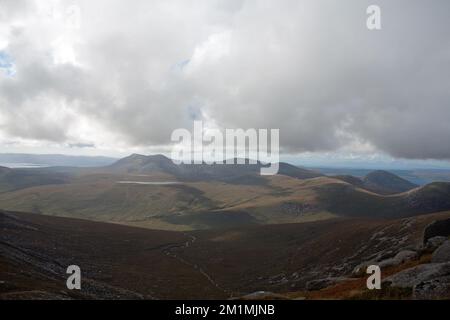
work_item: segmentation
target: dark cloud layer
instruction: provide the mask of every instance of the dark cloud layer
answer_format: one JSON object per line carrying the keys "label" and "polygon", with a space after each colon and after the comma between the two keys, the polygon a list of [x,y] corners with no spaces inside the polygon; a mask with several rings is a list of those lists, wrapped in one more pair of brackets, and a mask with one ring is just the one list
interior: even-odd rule
{"label": "dark cloud layer", "polygon": [[[96,145],[121,143],[125,145],[163,145],[168,143],[173,129],[191,126],[193,115],[221,127],[264,128],[280,128],[281,147],[289,152],[326,151],[363,144],[396,157],[450,159],[450,23],[450,2],[445,0],[349,1],[316,0],[302,1],[173,1],[135,1],[131,4],[120,1],[80,1],[79,16],[68,10],[73,2],[56,2],[53,11],[33,3],[0,0],[0,8],[12,13],[0,16],[0,43],[7,43],[0,50],[13,57],[16,70],[15,76],[0,76],[0,134],[11,137],[60,142],[89,141]],[[382,31],[369,31],[366,27],[366,8],[371,4],[380,5],[382,14]]]}

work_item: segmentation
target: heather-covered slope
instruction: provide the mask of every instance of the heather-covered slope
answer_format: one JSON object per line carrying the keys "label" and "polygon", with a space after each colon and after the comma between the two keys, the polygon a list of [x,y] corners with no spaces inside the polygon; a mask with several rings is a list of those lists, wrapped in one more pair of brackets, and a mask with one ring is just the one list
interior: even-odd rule
{"label": "heather-covered slope", "polygon": [[[317,291],[317,286],[330,285],[336,280],[351,284],[355,267],[368,261],[386,261],[404,250],[413,250],[418,255],[410,260],[416,264],[423,263],[420,256],[427,254],[421,249],[423,230],[431,221],[450,218],[449,212],[396,220],[352,219],[333,219],[326,221],[298,224],[259,226],[248,228],[186,232],[159,231],[72,219],[20,213],[0,212],[0,249],[2,253],[0,257],[0,299],[34,299],[41,298],[60,299],[71,298],[94,299],[104,298],[111,299],[129,298],[140,299],[186,299],[239,297],[260,290],[276,292],[297,297],[308,291],[309,297],[317,299],[330,297],[330,292]],[[82,273],[82,291],[70,291],[65,287],[66,267],[73,264],[80,266]],[[347,291],[339,293],[341,298],[353,292],[354,286]],[[382,272],[393,272],[391,267],[383,267]]]}

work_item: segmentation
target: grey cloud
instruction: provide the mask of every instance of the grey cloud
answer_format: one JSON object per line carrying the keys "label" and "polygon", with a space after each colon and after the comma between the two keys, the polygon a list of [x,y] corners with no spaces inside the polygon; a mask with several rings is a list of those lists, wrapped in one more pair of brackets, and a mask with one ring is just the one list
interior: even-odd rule
{"label": "grey cloud", "polygon": [[[26,24],[10,36],[7,50],[18,66],[15,78],[0,78],[0,109],[3,115],[0,130],[12,136],[62,142],[75,140],[76,128],[69,124],[76,123],[77,115],[88,118],[125,140],[130,146],[163,145],[168,143],[173,129],[191,126],[193,117],[199,118],[203,113],[222,127],[263,128],[280,128],[282,149],[291,152],[336,150],[357,140],[369,143],[378,150],[396,157],[450,159],[450,126],[450,22],[450,2],[438,0],[428,3],[419,0],[377,1],[382,10],[382,31],[370,31],[365,27],[366,9],[373,1],[357,0],[342,2],[328,0],[292,1],[220,1],[195,2],[135,1],[132,5],[119,1],[80,1],[82,23],[77,35],[82,39],[73,45],[80,65],[62,64],[56,65],[49,61],[52,38],[36,39],[36,31]],[[62,100],[71,111],[55,118],[52,114]]]}
{"label": "grey cloud", "polygon": [[95,144],[91,143],[69,143],[69,147],[72,148],[95,148]]}
{"label": "grey cloud", "polygon": [[22,16],[23,15],[25,11],[30,10],[33,6],[33,5],[30,1],[24,0],[1,0],[0,3],[0,22],[3,22],[8,21],[13,18],[18,16]]}

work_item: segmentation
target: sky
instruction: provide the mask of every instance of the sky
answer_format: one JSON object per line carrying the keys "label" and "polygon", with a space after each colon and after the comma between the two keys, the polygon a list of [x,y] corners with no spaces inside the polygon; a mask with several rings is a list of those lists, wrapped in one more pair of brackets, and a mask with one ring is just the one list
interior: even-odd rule
{"label": "sky", "polygon": [[[450,2],[446,0],[347,0],[276,0],[128,1],[105,0],[73,1],[0,0],[0,152],[53,153],[122,156],[132,153],[171,153],[171,132],[178,128],[192,128],[193,120],[202,120],[214,128],[280,128],[280,148],[285,158],[308,162],[378,161],[450,167]],[[368,30],[366,8],[373,3],[381,8],[381,30]]]}

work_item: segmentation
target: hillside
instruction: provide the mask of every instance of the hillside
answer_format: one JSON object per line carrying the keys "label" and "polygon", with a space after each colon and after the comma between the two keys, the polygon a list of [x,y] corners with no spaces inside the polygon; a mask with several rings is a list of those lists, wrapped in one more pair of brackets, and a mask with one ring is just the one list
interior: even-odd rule
{"label": "hillside", "polygon": [[274,176],[259,176],[260,164],[250,165],[177,165],[162,155],[149,156],[133,155],[106,167],[90,168],[1,169],[0,174],[0,209],[118,223],[155,229],[170,230],[186,230],[209,229],[318,221],[340,216],[345,217],[397,218],[450,210],[450,188],[448,183],[432,184],[405,192],[392,194],[384,194],[369,190],[366,186],[366,181],[374,181],[393,190],[393,186],[407,186],[400,178],[381,172],[370,173],[367,179],[359,179],[351,176],[335,177],[316,176],[316,172],[281,163],[279,174]]}
{"label": "hillside", "polygon": [[346,182],[360,188],[373,192],[384,195],[395,194],[400,193],[411,190],[419,186],[412,183],[407,180],[387,171],[381,170],[377,170],[368,173],[364,178],[360,178],[349,175],[342,175],[332,176],[335,178]]}
{"label": "hillside", "polygon": [[323,203],[326,209],[336,214],[340,215],[356,217],[366,216],[367,217],[381,217],[386,218],[403,217],[449,210],[450,202],[450,183],[434,183],[403,193],[385,196],[369,192],[361,192],[362,189],[358,189],[351,185],[331,184],[323,187],[318,190],[319,196],[319,202]]}
{"label": "hillside", "polygon": [[[147,156],[136,154],[130,156],[119,160],[106,168],[109,173],[121,174],[125,173],[142,174],[148,174],[157,172],[167,174],[181,181],[209,181],[213,180],[222,181],[235,184],[253,184],[264,183],[264,179],[260,175],[260,171],[263,166],[259,161],[255,164],[250,164],[247,158],[243,160],[245,164],[237,164],[237,159],[233,159],[234,164],[225,164],[221,163],[217,164],[176,164],[170,159],[162,155],[155,155]],[[286,175],[294,178],[303,179],[307,179],[322,176],[320,173],[313,171],[301,168],[285,163],[279,163],[279,174]]]}
{"label": "hillside", "polygon": [[[261,290],[316,299],[330,298],[330,292],[319,290],[321,284],[332,286],[334,281],[350,284],[355,282],[353,271],[359,264],[376,259],[387,261],[399,252],[412,250],[425,258],[427,253],[421,249],[423,229],[432,221],[450,218],[449,212],[398,220],[334,219],[326,221],[298,224],[261,226],[246,228],[189,232],[174,232],[150,230],[95,222],[22,213],[0,212],[1,241],[0,272],[1,276],[0,299],[71,299],[204,299],[238,297]],[[83,275],[82,291],[68,291],[65,287],[65,268],[73,263],[79,265]],[[336,298],[356,293],[354,284],[346,291],[334,292]],[[423,263],[423,258],[415,257],[404,266],[397,266],[396,272],[413,264]],[[392,270],[387,267],[382,271],[392,275]]]}
{"label": "hillside", "polygon": [[[385,169],[390,172],[408,181],[418,185],[423,185],[434,182],[450,182],[450,169],[434,169],[430,168],[416,169],[394,169]],[[368,174],[374,170],[372,169],[344,168],[316,168],[314,169],[325,175],[330,176],[353,176],[362,179]]]}
{"label": "hillside", "polygon": [[65,173],[51,172],[45,170],[23,169],[11,169],[3,167],[0,167],[0,193],[12,191],[31,187],[35,186],[46,185],[57,185],[65,183],[69,181],[69,174]]}
{"label": "hillside", "polygon": [[392,173],[385,171],[381,170],[377,170],[370,173],[364,178],[364,185],[370,190],[374,191],[378,193],[385,194],[399,193],[411,190],[418,186]]}

